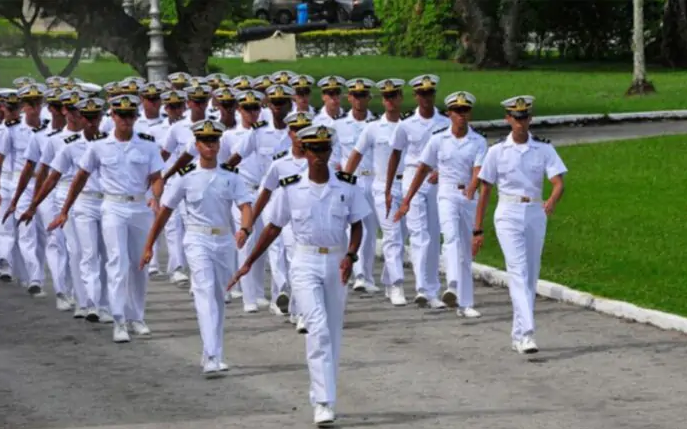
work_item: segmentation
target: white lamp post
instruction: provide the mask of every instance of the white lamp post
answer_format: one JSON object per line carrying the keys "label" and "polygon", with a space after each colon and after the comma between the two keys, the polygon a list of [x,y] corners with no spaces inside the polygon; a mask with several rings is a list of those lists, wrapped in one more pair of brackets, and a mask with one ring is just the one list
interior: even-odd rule
{"label": "white lamp post", "polygon": [[148,61],[146,64],[148,71],[148,81],[152,82],[166,79],[168,74],[167,57],[164,46],[164,35],[160,18],[160,8],[159,6],[160,0],[150,0],[150,29],[148,33],[150,37],[150,48],[148,52]]}

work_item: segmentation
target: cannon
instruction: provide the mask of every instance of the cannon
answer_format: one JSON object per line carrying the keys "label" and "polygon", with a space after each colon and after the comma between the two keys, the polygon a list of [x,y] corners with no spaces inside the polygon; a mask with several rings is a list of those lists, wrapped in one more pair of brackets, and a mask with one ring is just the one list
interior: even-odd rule
{"label": "cannon", "polygon": [[300,25],[296,24],[284,25],[277,25],[239,29],[237,32],[237,37],[238,41],[243,43],[265,39],[270,37],[277,31],[289,34],[297,34],[305,32],[327,30],[328,24],[326,23],[309,23]]}

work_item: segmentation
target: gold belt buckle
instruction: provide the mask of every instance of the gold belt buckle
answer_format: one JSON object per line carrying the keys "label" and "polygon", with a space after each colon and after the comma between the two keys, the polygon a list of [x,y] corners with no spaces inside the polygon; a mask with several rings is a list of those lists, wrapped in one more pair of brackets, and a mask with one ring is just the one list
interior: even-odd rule
{"label": "gold belt buckle", "polygon": [[319,247],[318,249],[318,253],[321,254],[328,254],[329,252],[329,248],[323,247]]}
{"label": "gold belt buckle", "polygon": [[526,203],[532,202],[530,201],[532,200],[528,197],[521,197],[521,202]]}
{"label": "gold belt buckle", "polygon": [[214,235],[220,235],[221,233],[221,229],[219,228],[211,228],[211,234]]}

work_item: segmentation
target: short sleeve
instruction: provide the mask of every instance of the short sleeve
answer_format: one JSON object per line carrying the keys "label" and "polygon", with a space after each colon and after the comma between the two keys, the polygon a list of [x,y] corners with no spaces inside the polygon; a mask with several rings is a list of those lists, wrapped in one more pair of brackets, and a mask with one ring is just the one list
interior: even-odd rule
{"label": "short sleeve", "polygon": [[257,145],[257,134],[255,130],[251,130],[245,138],[241,140],[237,147],[235,152],[243,159],[245,159],[249,156],[256,151]]}
{"label": "short sleeve", "polygon": [[281,187],[277,190],[268,218],[273,225],[282,228],[289,223],[291,216],[291,212],[288,197],[288,192],[285,187]]}
{"label": "short sleeve", "polygon": [[64,145],[57,153],[52,161],[50,165],[51,168],[61,174],[67,173],[73,165],[72,159],[69,155],[69,145]]}
{"label": "short sleeve", "polygon": [[486,139],[482,138],[481,138],[479,142],[478,148],[473,166],[474,167],[482,167],[488,150],[488,147]]}
{"label": "short sleeve", "polygon": [[402,151],[405,150],[408,145],[408,138],[407,133],[403,124],[401,121],[395,128],[391,135],[389,143],[393,149]]}
{"label": "short sleeve", "polygon": [[356,142],[354,149],[357,152],[362,155],[369,149],[372,143],[372,139],[373,133],[369,131],[373,128],[371,123],[370,125],[366,126],[360,134]]}
{"label": "short sleeve", "polygon": [[369,204],[367,200],[364,195],[362,188],[352,185],[351,187],[350,210],[348,218],[348,222],[352,224],[360,221],[371,213],[371,209]]}
{"label": "short sleeve", "polygon": [[[153,150],[151,154],[150,165],[150,174],[154,174],[163,170],[165,166],[164,160],[162,158],[161,153],[157,150]],[[157,146],[154,147],[157,149]]]}
{"label": "short sleeve", "polygon": [[425,164],[434,169],[437,167],[438,151],[441,139],[436,136],[432,136],[427,143],[424,148],[419,159],[420,162]]}
{"label": "short sleeve", "polygon": [[55,155],[55,151],[56,137],[52,137],[54,138],[49,139],[44,146],[43,150],[41,154],[39,162],[48,166],[50,165]]}
{"label": "short sleeve", "polygon": [[328,165],[335,170],[335,167],[341,163],[342,156],[342,152],[341,145],[337,137],[335,136],[332,143],[332,150]]}
{"label": "short sleeve", "polygon": [[232,192],[234,203],[238,206],[240,206],[247,203],[252,204],[253,202],[253,198],[251,194],[248,190],[243,181],[240,177],[236,175],[232,181]]}
{"label": "short sleeve", "polygon": [[274,162],[270,164],[260,186],[269,191],[272,192],[279,187],[279,180],[278,167],[277,169],[278,162]]}
{"label": "short sleeve", "polygon": [[87,145],[87,149],[80,159],[78,164],[80,168],[90,174],[95,170],[99,168],[100,164],[98,156],[96,151],[93,145]]}
{"label": "short sleeve", "polygon": [[41,143],[44,137],[38,134],[34,133],[31,137],[28,145],[24,153],[24,158],[28,161],[35,163],[33,164],[40,162],[41,150]]}
{"label": "short sleeve", "polygon": [[171,126],[165,138],[163,143],[161,145],[161,149],[171,154],[175,153],[178,143],[177,137],[176,135],[179,130],[179,127]]}
{"label": "short sleeve", "polygon": [[178,180],[170,181],[170,184],[168,188],[164,190],[160,203],[163,206],[173,210],[176,209],[179,204],[185,195],[185,190],[183,176],[182,180]]}
{"label": "short sleeve", "polygon": [[500,145],[496,145],[489,148],[487,152],[481,167],[478,177],[481,180],[492,185],[496,183],[497,179],[497,151]]}
{"label": "short sleeve", "polygon": [[0,154],[7,156],[10,151],[11,147],[11,131],[7,128],[0,136]]}
{"label": "short sleeve", "polygon": [[547,176],[549,180],[556,176],[561,175],[567,173],[567,169],[562,160],[553,146],[547,145],[548,149],[549,148],[546,161],[546,170]]}

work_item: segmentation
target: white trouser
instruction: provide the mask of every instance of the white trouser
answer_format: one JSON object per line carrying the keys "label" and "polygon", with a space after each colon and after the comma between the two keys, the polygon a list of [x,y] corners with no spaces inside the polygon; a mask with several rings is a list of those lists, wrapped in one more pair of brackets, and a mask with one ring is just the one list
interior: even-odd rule
{"label": "white trouser", "polygon": [[382,277],[382,283],[387,286],[402,284],[404,279],[404,252],[405,250],[404,241],[407,234],[405,218],[397,223],[393,221],[393,217],[398,210],[402,200],[402,196],[401,181],[395,181],[392,186],[391,193],[392,201],[389,213],[387,218],[386,207],[385,184],[383,180],[375,180],[373,187],[374,206],[378,224],[380,225],[382,232],[382,251],[384,262]]}
{"label": "white trouser", "polygon": [[[8,272],[2,274],[18,275],[16,266],[19,261],[15,261],[16,231],[16,221],[14,216],[10,216],[4,223],[0,224],[0,261],[4,261],[7,264]],[[13,197],[13,187],[11,183],[11,175],[3,173],[0,182],[0,216],[4,216],[8,208]]]}
{"label": "white trouser", "polygon": [[512,339],[518,340],[527,335],[532,335],[535,329],[534,316],[534,310],[536,294],[536,286],[540,271],[541,259],[546,231],[547,218],[541,203],[512,203],[499,201],[494,215],[495,229],[505,260],[507,271],[509,275],[509,290],[513,307],[513,320]]}
{"label": "white trouser", "polygon": [[324,254],[314,252],[297,245],[294,253],[290,274],[292,293],[297,298],[299,311],[303,316],[307,330],[306,339],[306,353],[310,377],[310,389],[309,393],[311,404],[324,403],[334,406],[336,399],[337,382],[343,330],[344,314],[348,289],[341,283],[339,267],[345,252],[344,244],[335,252]]}
{"label": "white trouser", "polygon": [[476,195],[473,200],[468,200],[458,188],[456,184],[439,185],[438,202],[440,224],[443,237],[443,253],[445,264],[448,287],[457,290],[459,305],[464,308],[474,306],[474,287],[472,273],[472,233],[474,226],[476,207],[478,196]]}
{"label": "white trouser", "polygon": [[[265,299],[265,290],[264,286],[265,280],[265,266],[268,256],[264,254],[254,262],[250,271],[240,281],[241,290],[243,293],[243,304],[256,304],[259,298]],[[260,219],[256,219],[252,232],[248,239],[242,248],[238,250],[237,258],[238,266],[241,267],[254,248],[261,233],[263,228],[262,216]],[[232,207],[232,216],[234,223],[234,227],[237,232],[241,227],[241,212],[235,204]]]}
{"label": "white trouser", "polygon": [[[148,265],[148,271],[155,271],[160,272],[160,267],[158,255],[159,253],[159,239],[153,243],[153,255]],[[153,196],[151,188],[146,193],[146,201],[150,200]],[[151,209],[151,213],[154,220],[155,214]]]}
{"label": "white trouser", "polygon": [[[282,233],[273,241],[268,250],[268,258],[270,267],[271,279],[271,302],[275,302],[280,293],[284,293],[288,292],[288,281],[287,260],[285,244],[282,229]],[[263,221],[263,225],[269,224],[269,214],[272,208],[270,200],[264,209],[261,215]]]}
{"label": "white trouser", "polygon": [[145,313],[145,304],[148,281],[147,267],[142,270],[137,269],[139,264],[153,219],[152,211],[147,207],[145,202],[124,202],[110,201],[106,199],[102,205],[102,234],[107,253],[107,273],[110,305],[113,317],[118,321],[143,321]]}
{"label": "white trouser", "polygon": [[[17,244],[28,275],[28,281],[29,285],[36,285],[43,286],[45,278],[45,273],[44,268],[45,264],[46,236],[46,229],[40,216],[35,216],[33,220],[28,225],[24,222],[17,226]],[[16,220],[29,208],[33,195],[33,181],[30,181],[25,191],[19,199],[15,213]],[[16,190],[16,183],[12,188]]]}
{"label": "white trouser", "polygon": [[105,244],[103,239],[101,219],[101,211],[102,199],[84,191],[77,199],[74,205],[73,214],[76,235],[81,247],[80,276],[87,294],[89,308],[109,309],[109,303],[106,266],[107,256]]}
{"label": "white trouser", "polygon": [[[374,270],[376,255],[376,247],[377,231],[379,227],[376,216],[371,214],[362,219],[363,227],[363,234],[361,244],[359,251],[359,260],[354,264],[353,273],[357,279],[363,279],[370,284],[374,284]],[[365,198],[369,205],[370,211],[375,207],[372,189],[374,176],[358,176],[356,184],[361,190]],[[350,225],[348,230],[350,233]]]}
{"label": "white trouser", "polygon": [[182,213],[185,209],[184,201],[181,201],[177,209],[172,212],[168,221],[165,225],[164,230],[168,253],[167,272],[171,275],[175,270],[188,268],[188,264],[185,256],[183,244],[184,232],[185,232]]}
{"label": "white trouser", "polygon": [[[60,227],[50,232],[45,231],[46,237],[46,259],[48,267],[51,273],[53,287],[56,294],[60,293],[67,297],[72,296],[73,292],[73,288],[68,280],[68,258],[66,242],[64,232]],[[40,217],[45,229],[53,221],[58,214],[58,210],[55,199],[55,194],[51,192],[43,201],[38,208],[37,213]]]}
{"label": "white trouser", "polygon": [[[440,238],[440,233],[437,202],[437,186],[424,181],[412,201],[406,217],[406,224],[408,229],[411,252],[411,260],[416,282],[416,292],[425,294],[429,298],[436,298],[440,288],[439,274]],[[416,168],[410,167],[405,170],[403,180],[403,195],[406,195],[415,176]]]}
{"label": "white trouser", "polygon": [[[69,214],[68,219],[63,228],[66,244],[68,256],[68,271],[74,295],[78,308],[88,308],[88,296],[84,282],[81,274],[82,245],[79,240],[76,230],[76,221],[74,217],[74,210],[72,206]],[[58,207],[63,207],[69,188],[67,185],[61,185],[57,190],[55,201]],[[67,183],[71,184],[71,181]]]}
{"label": "white trouser", "polygon": [[[283,227],[280,235],[284,245],[284,257],[287,273],[287,277],[289,288],[291,288],[290,271],[295,250],[295,241],[291,224],[290,222]],[[299,314],[296,305],[296,299],[292,292],[291,293],[289,304],[289,313],[293,315]]]}
{"label": "white trouser", "polygon": [[234,271],[230,269],[232,255],[235,255],[235,241],[230,234],[222,236],[204,234],[192,231],[187,231],[183,240],[183,246],[189,263],[193,295],[203,347],[203,357],[223,357],[223,336],[225,314],[224,291]]}

